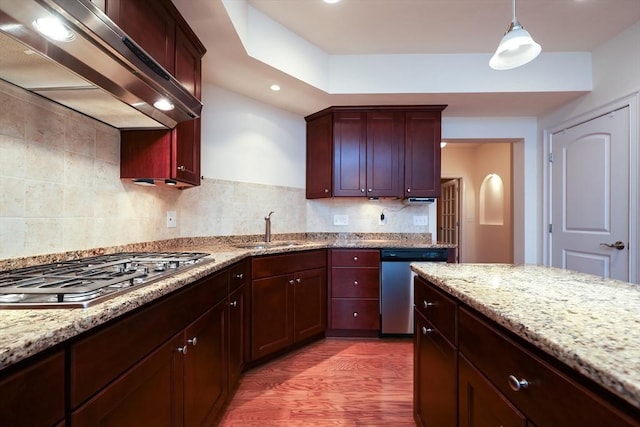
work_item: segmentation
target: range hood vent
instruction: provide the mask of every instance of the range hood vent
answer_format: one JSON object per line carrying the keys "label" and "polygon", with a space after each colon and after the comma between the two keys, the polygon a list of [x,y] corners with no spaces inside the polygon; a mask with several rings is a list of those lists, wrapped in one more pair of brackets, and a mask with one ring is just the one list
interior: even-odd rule
{"label": "range hood vent", "polygon": [[[149,56],[98,8],[88,0],[1,0],[0,5],[0,78],[120,129],[150,129],[173,128],[177,123],[194,119],[200,116],[202,104],[160,65]],[[55,41],[38,33],[33,24],[36,18],[56,16],[75,34],[71,41]],[[159,99],[165,99],[175,106],[172,110],[163,111],[153,106]]]}

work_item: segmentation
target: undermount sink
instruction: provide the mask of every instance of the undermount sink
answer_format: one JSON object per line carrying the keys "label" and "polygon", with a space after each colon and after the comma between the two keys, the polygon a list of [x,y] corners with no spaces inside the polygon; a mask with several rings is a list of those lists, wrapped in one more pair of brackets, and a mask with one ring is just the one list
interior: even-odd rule
{"label": "undermount sink", "polygon": [[290,241],[275,241],[271,242],[253,242],[242,244],[234,245],[239,248],[252,249],[264,249],[282,247],[291,247],[299,245],[301,243]]}

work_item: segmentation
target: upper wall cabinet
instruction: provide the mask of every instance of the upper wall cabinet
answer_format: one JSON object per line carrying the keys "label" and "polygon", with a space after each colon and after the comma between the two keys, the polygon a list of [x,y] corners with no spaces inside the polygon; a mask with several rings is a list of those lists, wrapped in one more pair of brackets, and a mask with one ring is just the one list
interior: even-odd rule
{"label": "upper wall cabinet", "polygon": [[[138,0],[107,0],[105,10],[107,15],[136,41],[149,54],[168,71],[190,92],[201,100],[201,60],[206,50],[171,2],[167,0],[158,1]],[[121,132],[121,178],[152,180],[158,184],[167,184],[179,187],[195,186],[200,184],[200,164],[201,120],[197,119],[192,121],[181,122],[173,130],[129,130]]]}
{"label": "upper wall cabinet", "polygon": [[331,107],[307,117],[307,198],[346,197],[438,197],[440,188],[440,134],[441,112],[446,106],[430,106],[350,107]]}

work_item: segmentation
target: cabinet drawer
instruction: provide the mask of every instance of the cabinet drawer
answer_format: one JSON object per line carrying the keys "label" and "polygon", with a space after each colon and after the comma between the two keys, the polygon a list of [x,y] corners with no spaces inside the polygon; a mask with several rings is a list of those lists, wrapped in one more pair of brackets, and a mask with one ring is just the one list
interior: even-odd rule
{"label": "cabinet drawer", "polygon": [[[460,308],[459,313],[459,349],[484,375],[538,427],[574,425],[583,427],[612,426],[623,427],[639,425],[637,421],[628,418],[609,403],[582,385],[576,382],[560,371],[526,349],[505,334],[493,328],[468,310]],[[525,380],[530,384],[517,391],[512,390],[509,384],[509,376],[513,376],[518,380]]]}
{"label": "cabinet drawer", "polygon": [[331,329],[378,330],[380,329],[379,300],[332,299]]}
{"label": "cabinet drawer", "polygon": [[252,263],[252,278],[255,279],[280,275],[293,273],[293,272],[326,267],[326,250],[313,250],[304,252],[281,254],[283,255],[271,255],[253,258]]}
{"label": "cabinet drawer", "polygon": [[417,311],[426,317],[454,346],[456,342],[456,302],[423,279],[416,277],[414,284],[414,303]]}
{"label": "cabinet drawer", "polygon": [[332,268],[331,275],[331,281],[332,297],[355,298],[379,298],[379,268]]}
{"label": "cabinet drawer", "polygon": [[233,265],[229,268],[229,272],[230,276],[229,281],[229,291],[230,293],[241,287],[241,286],[248,283],[249,275],[249,264],[248,260],[239,262]]}
{"label": "cabinet drawer", "polygon": [[341,249],[335,249],[331,251],[332,267],[380,267],[380,250],[363,250]]}

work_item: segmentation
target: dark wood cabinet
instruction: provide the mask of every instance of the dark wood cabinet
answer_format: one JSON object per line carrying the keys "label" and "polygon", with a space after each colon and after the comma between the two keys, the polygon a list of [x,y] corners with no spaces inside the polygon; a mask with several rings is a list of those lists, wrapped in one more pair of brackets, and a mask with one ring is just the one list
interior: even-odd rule
{"label": "dark wood cabinet", "polygon": [[475,368],[470,364],[464,356],[460,356],[459,367],[459,427],[489,426],[522,427],[528,426],[526,417],[516,408]]}
{"label": "dark wood cabinet", "polygon": [[307,151],[306,160],[306,198],[310,199],[332,197],[333,152],[332,150],[333,118],[331,113],[326,113],[307,123],[306,144]]}
{"label": "dark wood cabinet", "polygon": [[65,367],[63,350],[35,357],[7,370],[0,375],[0,425],[16,427],[50,427],[63,422],[65,414]]}
{"label": "dark wood cabinet", "polygon": [[414,336],[414,413],[416,422],[423,426],[487,426],[498,425],[518,427],[593,426],[640,427],[640,415],[638,410],[531,344],[441,290],[424,279],[415,278],[415,319],[416,332]]}
{"label": "dark wood cabinet", "polygon": [[316,336],[322,336],[326,328],[326,250],[318,250],[291,254],[257,257],[252,260],[252,280],[251,287],[252,327],[251,360],[254,361],[283,350],[297,343]]}
{"label": "dark wood cabinet", "polygon": [[[206,51],[204,47],[170,1],[149,2],[142,0],[129,1],[115,0],[108,0],[106,4],[106,13],[146,51],[184,86],[190,92],[201,99],[201,59]],[[201,119],[196,119],[191,121],[179,123],[174,129],[160,130],[125,130],[121,132],[121,178],[138,179],[152,179],[156,184],[183,187],[196,186],[200,184],[201,130]]]}
{"label": "dark wood cabinet", "polygon": [[173,425],[197,426],[212,425],[228,394],[228,308],[229,270],[222,270],[121,319],[116,320],[69,345],[70,379],[70,406],[74,426]]}
{"label": "dark wood cabinet", "polygon": [[242,261],[230,268],[230,290],[228,302],[229,308],[229,376],[229,390],[234,391],[239,382],[240,375],[249,359],[248,353],[250,340],[250,319],[249,280],[249,261]]}
{"label": "dark wood cabinet", "polygon": [[105,0],[105,13],[145,51],[157,62],[170,73],[174,73],[175,55],[175,41],[176,23],[175,19],[162,1],[132,0]]}
{"label": "dark wood cabinet", "polygon": [[403,197],[440,197],[441,153],[441,116],[440,112],[426,111],[408,111],[405,116],[404,177]]}
{"label": "dark wood cabinet", "polygon": [[331,264],[329,304],[329,323],[327,335],[332,336],[378,336],[380,328],[380,251],[371,249],[332,249],[330,253]]}
{"label": "dark wood cabinet", "polygon": [[457,372],[456,323],[456,306],[454,301],[447,297],[423,280],[416,278],[414,284],[415,319],[414,348],[414,417],[417,424],[426,427],[432,426],[453,427],[457,425],[458,419]]}
{"label": "dark wood cabinet", "polygon": [[307,125],[307,198],[340,197],[435,197],[439,195],[440,166],[440,134],[441,112],[446,106],[383,106],[377,107],[331,107],[306,117]]}

